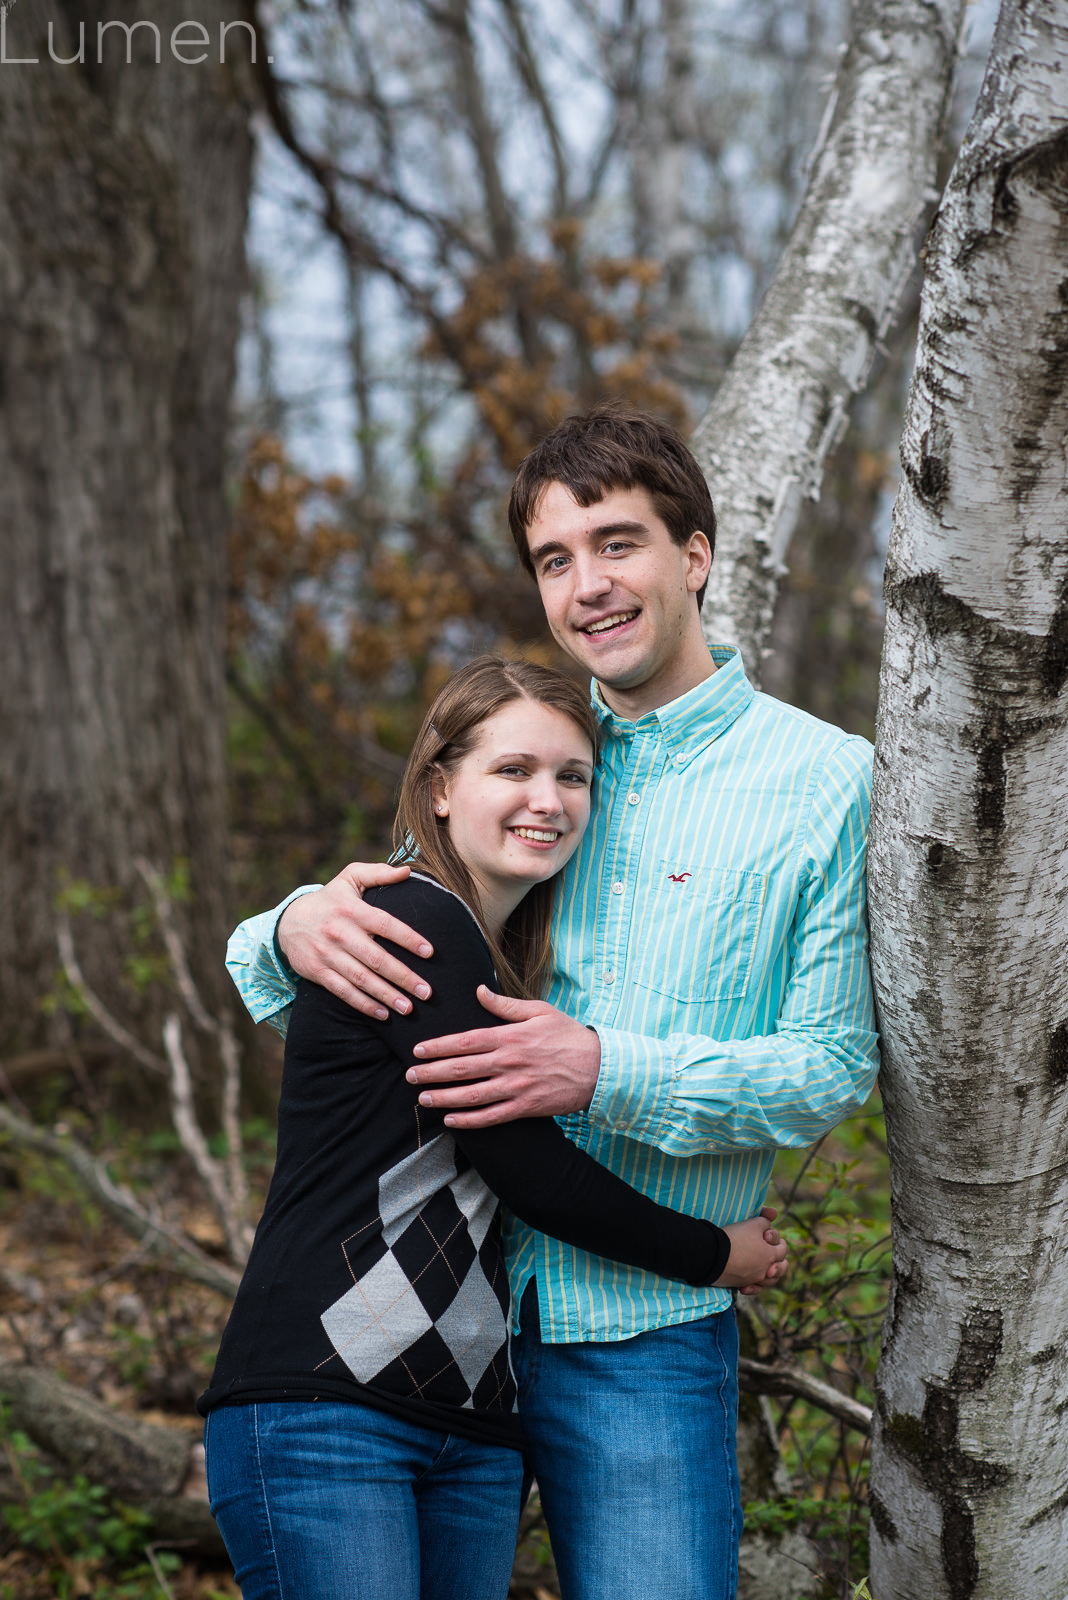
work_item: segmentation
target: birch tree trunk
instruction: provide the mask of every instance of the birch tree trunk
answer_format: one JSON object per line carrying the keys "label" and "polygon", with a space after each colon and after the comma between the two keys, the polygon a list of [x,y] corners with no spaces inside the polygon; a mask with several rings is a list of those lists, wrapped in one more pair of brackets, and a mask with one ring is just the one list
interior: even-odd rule
{"label": "birch tree trunk", "polygon": [[878,346],[891,327],[913,266],[918,224],[932,202],[964,12],[963,0],[857,0],[851,34],[825,116],[806,197],[775,280],[691,444],[712,486],[719,522],[715,557],[703,614],[708,639],[738,644],[749,674],[758,681],[786,551],[805,496],[817,497],[825,461],[847,425],[850,399],[864,387]]}
{"label": "birch tree trunk", "polygon": [[[220,993],[219,956],[225,929],[224,609],[225,565],[224,448],[238,327],[251,148],[240,44],[228,39],[225,66],[218,63],[222,0],[197,0],[185,9],[185,63],[169,50],[171,22],[162,17],[159,64],[145,10],[125,0],[68,5],[10,6],[5,22],[6,64],[0,66],[0,467],[5,580],[0,585],[0,751],[0,1045],[31,1045],[43,1025],[37,1007],[57,968],[53,905],[59,868],[107,887],[129,887],[138,853],[165,870],[179,857],[190,863],[193,896],[186,931],[206,996]],[[85,950],[86,975],[115,999],[103,954]],[[199,63],[188,31],[200,24],[211,38]],[[128,49],[121,24],[136,26]]]}
{"label": "birch tree trunk", "polygon": [[872,1468],[872,1593],[886,1600],[1058,1600],[1068,1571],[1068,1275],[1065,1271],[1068,1182],[1068,442],[1068,0],[1005,0],[981,97],[930,240],[918,355],[902,450],[904,471],[886,577],[887,620],[870,848],[873,967],[880,1009],[894,1210],[894,1282],[880,1368]]}

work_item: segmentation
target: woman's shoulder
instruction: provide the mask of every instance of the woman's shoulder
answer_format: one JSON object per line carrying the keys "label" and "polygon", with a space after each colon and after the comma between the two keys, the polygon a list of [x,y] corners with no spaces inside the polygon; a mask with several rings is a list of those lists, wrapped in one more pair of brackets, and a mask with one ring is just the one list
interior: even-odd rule
{"label": "woman's shoulder", "polygon": [[427,875],[413,870],[408,878],[399,882],[375,887],[364,892],[365,900],[423,934],[436,947],[444,936],[466,947],[486,948],[485,938],[472,911],[462,898]]}

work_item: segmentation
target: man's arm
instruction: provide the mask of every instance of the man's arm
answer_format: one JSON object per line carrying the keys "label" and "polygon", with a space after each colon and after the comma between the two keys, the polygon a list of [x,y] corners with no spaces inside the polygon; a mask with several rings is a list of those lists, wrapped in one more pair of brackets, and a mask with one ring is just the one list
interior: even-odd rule
{"label": "man's arm", "polygon": [[364,889],[405,879],[410,868],[371,864],[350,864],[324,887],[309,885],[297,889],[276,908],[242,922],[228,941],[226,965],[253,1020],[266,1021],[284,1036],[298,975],[313,980],[364,1015],[385,1021],[389,1008],[403,1015],[411,1011],[411,1002],[399,989],[423,999],[430,993],[425,982],[377,943],[382,938],[426,959],[433,951],[422,935],[362,899]]}
{"label": "man's arm", "polygon": [[[814,796],[809,820],[807,870],[790,932],[791,977],[770,1033],[748,1039],[716,1041],[702,1035],[672,1034],[663,1039],[604,1027],[597,1028],[595,1065],[591,1031],[545,1006],[481,996],[484,1005],[514,1025],[427,1043],[410,1079],[429,1086],[420,1098],[448,1111],[452,1126],[484,1126],[502,1118],[587,1109],[592,1123],[681,1156],[720,1150],[810,1144],[866,1100],[879,1064],[868,962],[864,873],[870,759],[850,740],[828,764]],[[442,1088],[473,1072],[481,1082]],[[477,1059],[465,1059],[460,1050],[474,1050]]]}

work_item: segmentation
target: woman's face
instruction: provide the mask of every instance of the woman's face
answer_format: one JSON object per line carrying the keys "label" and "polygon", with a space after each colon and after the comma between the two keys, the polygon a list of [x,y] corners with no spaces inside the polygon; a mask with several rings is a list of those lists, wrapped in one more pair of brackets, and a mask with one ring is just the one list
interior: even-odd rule
{"label": "woman's face", "polygon": [[447,819],[453,846],[480,888],[486,918],[501,924],[531,887],[557,873],[574,853],[589,817],[594,754],[586,735],[566,714],[521,698],[506,705],[482,724],[476,744],[451,772],[435,780],[434,794],[436,814]]}

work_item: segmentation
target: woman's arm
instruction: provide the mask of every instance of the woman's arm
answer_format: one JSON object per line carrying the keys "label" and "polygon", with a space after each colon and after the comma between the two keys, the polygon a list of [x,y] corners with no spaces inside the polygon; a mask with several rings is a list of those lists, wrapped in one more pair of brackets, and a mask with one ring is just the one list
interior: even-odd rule
{"label": "woman's arm", "polygon": [[[785,1247],[763,1217],[732,1225],[729,1233],[712,1223],[656,1204],[577,1147],[551,1118],[533,1118],[478,1130],[451,1130],[458,1144],[496,1195],[527,1224],[592,1253],[700,1286],[738,1287],[761,1280],[785,1258]],[[438,887],[414,879],[367,895],[417,929],[432,943],[436,954],[428,960],[407,958],[432,989],[431,1000],[416,1004],[411,1015],[375,1024],[405,1067],[412,1058],[412,1049],[423,1039],[486,1025],[491,1019],[474,998],[478,983],[493,983],[492,965],[486,943],[466,907]],[[733,1234],[737,1240],[735,1271],[728,1270]]]}

